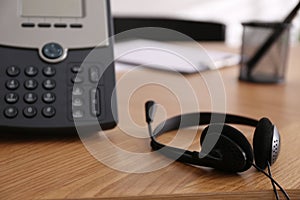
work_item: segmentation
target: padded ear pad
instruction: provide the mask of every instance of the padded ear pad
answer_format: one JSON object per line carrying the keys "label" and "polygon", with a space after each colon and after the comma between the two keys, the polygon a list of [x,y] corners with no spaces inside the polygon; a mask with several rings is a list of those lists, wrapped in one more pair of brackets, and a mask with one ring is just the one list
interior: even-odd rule
{"label": "padded ear pad", "polygon": [[[245,157],[246,161],[244,168],[239,171],[244,171],[250,168],[252,163],[253,163],[253,154],[251,146],[248,141],[242,133],[238,130],[232,127],[225,124],[214,124],[207,126],[203,131],[200,140],[201,147],[202,145],[204,140],[211,134],[216,134],[216,130],[218,132],[222,131],[219,138],[218,143],[222,143],[222,140],[226,138],[226,140],[230,140],[232,142],[228,143],[227,141],[226,145],[236,146],[237,148],[241,149],[244,157]],[[234,149],[232,147],[223,145],[225,146],[221,147],[221,151],[227,151],[231,149],[229,148]],[[233,158],[232,162],[240,162],[237,160],[241,158]],[[233,155],[230,151],[229,153]],[[219,146],[221,145],[223,144],[219,144]]]}
{"label": "padded ear pad", "polygon": [[274,126],[269,119],[265,118],[262,118],[258,123],[254,133],[253,140],[253,148],[255,161],[256,165],[262,169],[265,169],[267,166],[267,162],[268,160],[271,164],[271,156],[272,146]]}

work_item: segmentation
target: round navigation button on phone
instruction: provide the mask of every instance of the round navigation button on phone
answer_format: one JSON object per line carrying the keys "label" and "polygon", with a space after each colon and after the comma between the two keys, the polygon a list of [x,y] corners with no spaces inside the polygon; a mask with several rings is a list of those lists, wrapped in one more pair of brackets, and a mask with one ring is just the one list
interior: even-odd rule
{"label": "round navigation button on phone", "polygon": [[42,52],[45,57],[49,59],[56,59],[60,58],[63,54],[63,50],[62,46],[56,43],[49,43],[43,46],[45,47],[42,48]]}

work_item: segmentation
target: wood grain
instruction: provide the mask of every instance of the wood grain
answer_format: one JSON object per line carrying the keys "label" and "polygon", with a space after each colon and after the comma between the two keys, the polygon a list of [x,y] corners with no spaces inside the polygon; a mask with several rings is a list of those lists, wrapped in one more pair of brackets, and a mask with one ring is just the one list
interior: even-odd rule
{"label": "wood grain", "polygon": [[[121,199],[126,200],[137,200],[141,199],[160,200],[162,199],[167,200],[194,200],[203,199],[218,200],[229,199],[234,200],[247,199],[245,200],[262,199],[269,199],[273,195],[273,191],[258,191],[254,192],[247,192],[246,195],[242,193],[235,192],[219,193],[195,194],[183,195],[155,195],[157,196],[150,195],[146,196],[130,197],[124,197]],[[299,199],[300,195],[298,191],[293,190],[289,190],[288,192],[291,199]],[[111,200],[120,199],[120,197],[111,197],[107,198],[103,197],[105,198],[90,198],[88,199],[99,200]],[[279,194],[280,198],[281,198],[285,199],[283,195]]]}
{"label": "wood grain", "polygon": [[[160,169],[152,171],[150,164],[155,165],[169,160],[157,154],[152,155],[153,160],[146,163],[113,154],[102,140],[93,144],[98,150],[99,155],[107,157],[106,162],[118,163],[127,170],[133,168],[149,170],[145,173],[130,173],[112,169],[94,158],[87,150],[78,137],[53,137],[43,138],[20,136],[7,136],[3,133],[0,137],[0,199],[134,199],[212,199],[275,199],[272,191],[272,187],[269,180],[252,168],[242,174],[228,174],[205,168],[197,168],[180,163],[174,162]],[[175,74],[150,70],[143,70],[130,74],[122,72],[118,74],[119,88],[125,88],[118,92],[118,103],[120,118],[120,127],[105,133],[110,142],[120,148],[129,152],[144,154],[151,152],[146,125],[144,121],[144,102],[149,99],[155,99],[161,106],[155,124],[167,117],[181,113],[180,105],[185,105],[184,112],[191,111],[223,111],[223,103],[227,112],[244,115],[255,118],[266,116],[270,118],[280,131],[282,139],[282,147],[278,161],[272,167],[273,177],[287,189],[292,199],[300,199],[300,133],[300,102],[300,77],[299,59],[300,45],[291,49],[288,71],[285,83],[276,85],[266,84],[253,84],[238,81],[238,66],[219,70],[224,86],[217,89],[225,94],[225,104],[220,97],[220,105],[212,105],[211,94],[206,86],[207,82],[211,83],[211,77],[215,76],[212,71],[202,73],[201,77],[197,75],[187,75],[183,77]],[[187,136],[194,134],[195,139],[188,149],[199,150],[199,139],[202,127],[196,133],[194,129],[188,129],[181,132]],[[167,84],[171,85],[171,89],[161,85],[149,84],[136,88],[131,92],[132,88],[136,87],[136,81],[149,80],[162,80]],[[253,128],[237,126],[251,142],[253,134]],[[187,81],[198,100],[196,109],[185,85]],[[160,138],[163,142],[171,142],[176,134],[172,132]],[[209,48],[228,49],[222,45],[213,43],[205,45]],[[173,92],[178,89],[184,98],[179,99],[179,95]],[[177,142],[178,146],[184,145]],[[126,99],[129,93],[130,99]],[[187,142],[182,138],[183,143]]]}

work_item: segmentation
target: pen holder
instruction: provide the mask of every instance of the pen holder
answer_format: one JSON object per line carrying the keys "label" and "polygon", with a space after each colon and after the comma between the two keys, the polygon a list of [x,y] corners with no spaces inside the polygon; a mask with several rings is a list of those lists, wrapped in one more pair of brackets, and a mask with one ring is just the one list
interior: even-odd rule
{"label": "pen holder", "polygon": [[[287,66],[287,60],[289,48],[289,40],[290,24],[277,23],[255,22],[251,22],[247,23],[243,23],[243,32],[241,54],[241,65],[239,79],[245,81],[260,83],[278,83],[283,81],[285,74]],[[248,64],[248,62],[275,31],[279,29],[279,28],[283,28],[283,31],[261,58],[254,66],[250,67]]]}

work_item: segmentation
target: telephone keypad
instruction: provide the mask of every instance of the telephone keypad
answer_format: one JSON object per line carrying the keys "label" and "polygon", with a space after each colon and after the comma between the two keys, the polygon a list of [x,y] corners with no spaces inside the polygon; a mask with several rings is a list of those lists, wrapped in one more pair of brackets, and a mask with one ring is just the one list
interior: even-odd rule
{"label": "telephone keypad", "polygon": [[[5,87],[8,91],[4,97],[5,103],[9,105],[13,104],[16,106],[9,106],[3,109],[3,113],[5,117],[11,119],[17,117],[18,115],[27,118],[27,119],[36,117],[39,114],[47,118],[51,118],[55,116],[56,112],[55,108],[53,106],[56,100],[56,96],[54,90],[56,87],[56,83],[54,79],[50,79],[50,77],[54,77],[56,73],[56,70],[54,66],[46,66],[40,69],[42,73],[39,74],[39,69],[35,66],[31,65],[22,67],[21,66],[11,65],[6,68],[7,77],[15,77],[12,79],[8,79],[5,83]],[[41,83],[41,89],[37,80],[41,80],[40,79],[45,79]],[[38,106],[34,103],[38,103],[40,106],[40,102],[44,103],[44,107]],[[40,90],[44,88],[44,93],[39,94]],[[18,114],[20,109],[21,113],[20,111],[21,115]],[[21,101],[19,100],[21,95]]]}
{"label": "telephone keypad", "polygon": [[[4,102],[8,106],[3,108],[2,112],[6,118],[12,119],[17,117],[21,119],[21,117],[28,119],[34,118],[40,116],[47,118],[53,118],[57,113],[56,106],[57,99],[59,96],[56,92],[57,82],[55,66],[43,66],[39,69],[37,66],[31,65],[23,66],[11,65],[6,68],[7,81],[5,79],[5,87],[7,92],[4,97]],[[65,79],[68,85],[68,89],[71,99],[69,100],[71,109],[68,110],[70,120],[74,119],[87,120],[92,118],[101,116],[102,112],[101,106],[102,98],[101,84],[103,83],[103,80],[98,81],[101,77],[101,66],[94,63],[88,64],[83,67],[78,63],[69,63],[67,68],[68,74],[66,74]]]}

